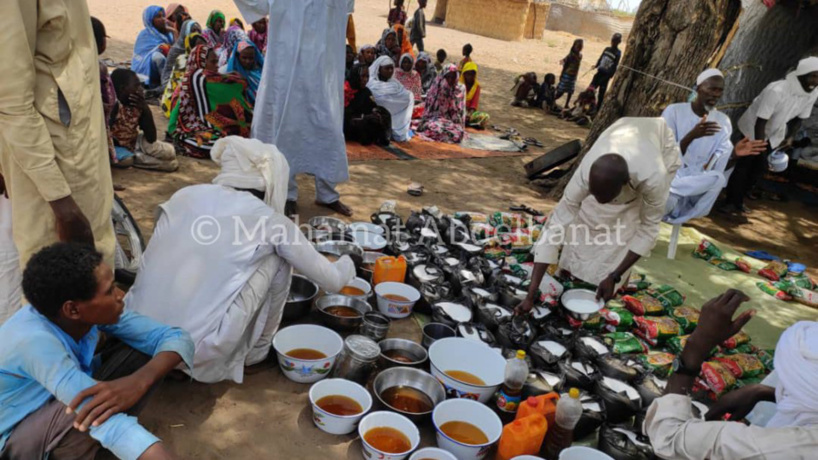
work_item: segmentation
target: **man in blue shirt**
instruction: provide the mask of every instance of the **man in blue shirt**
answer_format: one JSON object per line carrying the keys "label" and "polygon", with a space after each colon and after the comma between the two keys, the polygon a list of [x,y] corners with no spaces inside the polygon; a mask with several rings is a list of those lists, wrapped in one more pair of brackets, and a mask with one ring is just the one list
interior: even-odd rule
{"label": "man in blue shirt", "polygon": [[[90,247],[71,243],[58,243],[35,254],[29,262],[23,275],[23,291],[30,304],[19,311],[0,328],[0,460],[33,459],[93,459],[101,445],[121,459],[150,460],[172,458],[158,439],[141,426],[134,415],[144,405],[149,394],[167,373],[183,362],[189,366],[192,361],[194,346],[187,332],[162,325],[146,317],[124,310],[123,292],[114,285],[112,269],[102,261],[102,255]],[[104,332],[107,340],[102,352],[95,356],[100,332]]]}

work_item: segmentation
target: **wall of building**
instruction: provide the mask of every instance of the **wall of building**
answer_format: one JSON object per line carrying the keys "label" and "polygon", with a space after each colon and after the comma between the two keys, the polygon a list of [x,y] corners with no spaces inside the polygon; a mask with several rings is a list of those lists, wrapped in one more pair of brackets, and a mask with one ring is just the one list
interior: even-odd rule
{"label": "wall of building", "polygon": [[633,24],[633,18],[621,17],[600,12],[588,11],[558,3],[552,3],[546,26],[546,30],[562,31],[586,38],[593,37],[607,42],[614,33],[621,33],[626,41]]}
{"label": "wall of building", "polygon": [[550,13],[551,3],[531,3],[529,7],[524,33],[524,38],[529,39],[542,39],[545,30],[545,26]]}
{"label": "wall of building", "polygon": [[523,39],[529,8],[530,0],[448,0],[446,23],[447,27],[467,32],[508,41],[518,41]]}

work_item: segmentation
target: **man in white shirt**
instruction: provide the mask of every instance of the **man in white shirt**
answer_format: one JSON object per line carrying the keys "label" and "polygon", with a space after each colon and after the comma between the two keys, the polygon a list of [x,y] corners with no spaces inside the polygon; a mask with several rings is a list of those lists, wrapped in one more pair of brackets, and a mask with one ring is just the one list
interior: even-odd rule
{"label": "man in white shirt", "polygon": [[666,209],[665,221],[672,224],[682,224],[692,219],[708,215],[720,193],[727,183],[726,171],[730,166],[734,157],[758,154],[766,150],[766,142],[743,140],[734,148],[731,141],[732,125],[729,117],[714,108],[724,92],[724,75],[717,69],[708,69],[701,73],[697,79],[696,97],[693,102],[673,104],[666,108],[662,116],[667,122],[680,145],[683,163],[672,182]]}
{"label": "man in white shirt", "polygon": [[[810,118],[813,106],[818,98],[818,57],[809,57],[800,61],[796,70],[788,74],[785,79],[769,84],[755,100],[739,120],[739,129],[743,135],[751,139],[768,141],[768,151],[790,148],[793,138],[799,130],[803,119]],[[750,193],[766,169],[767,154],[744,159],[738,162],[727,188],[727,202],[720,210],[730,213],[745,213],[744,196],[750,194],[751,199],[756,197]]]}
{"label": "man in white shirt", "polygon": [[518,306],[517,312],[524,313],[530,310],[548,265],[558,263],[560,268],[582,280],[599,286],[598,297],[608,300],[613,297],[617,285],[627,280],[627,272],[640,257],[648,256],[654,245],[665,209],[671,181],[681,164],[681,153],[673,133],[662,118],[622,118],[609,127],[599,138],[583,159],[578,169],[567,186],[561,200],[550,216],[534,249],[535,266],[528,298]]}
{"label": "man in white shirt", "polygon": [[329,292],[338,292],[355,277],[355,266],[348,256],[332,263],[319,254],[294,223],[283,214],[288,186],[289,169],[286,160],[276,147],[256,140],[229,137],[217,141],[211,153],[213,160],[223,168],[212,184],[193,185],[182,189],[160,206],[157,224],[135,283],[125,300],[128,308],[166,324],[183,328],[191,334],[195,345],[195,352],[192,376],[195,380],[210,383],[224,380],[243,381],[245,367],[259,364],[267,358],[288,297],[293,267]]}

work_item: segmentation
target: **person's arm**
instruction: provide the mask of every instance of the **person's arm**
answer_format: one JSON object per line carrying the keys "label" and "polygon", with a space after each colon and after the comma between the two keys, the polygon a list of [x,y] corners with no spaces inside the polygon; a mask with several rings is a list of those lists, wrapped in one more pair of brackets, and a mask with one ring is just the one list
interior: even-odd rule
{"label": "person's arm", "polygon": [[25,25],[31,23],[30,18],[25,18],[20,7],[21,2],[13,1],[5,4],[0,20],[0,39],[6,59],[0,92],[0,137],[10,152],[9,157],[32,182],[43,199],[49,203],[55,216],[57,233],[60,241],[70,241],[93,245],[94,240],[91,225],[72,197],[69,185],[58,165],[50,134],[43,118],[34,106],[36,80],[33,57],[28,43]]}
{"label": "person's arm", "polygon": [[157,442],[148,448],[137,460],[172,460],[176,458],[172,453],[167,450],[161,442]]}
{"label": "person's arm", "polygon": [[802,119],[797,117],[787,122],[787,128],[785,138],[783,142],[775,148],[779,149],[791,147],[794,140],[794,138],[801,128],[802,124]]}
{"label": "person's arm", "polygon": [[152,113],[144,98],[144,93],[139,92],[131,95],[131,103],[135,106],[139,108],[141,112],[139,120],[139,126],[143,133],[145,140],[150,144],[157,142],[157,132]]}
{"label": "person's arm", "polygon": [[632,251],[629,251],[614,271],[609,274],[599,285],[596,293],[597,299],[601,299],[606,302],[614,297],[616,290],[616,285],[620,282],[622,277],[641,257],[640,255]]}
{"label": "person's arm", "polygon": [[694,127],[690,132],[685,135],[679,143],[682,155],[686,154],[687,149],[694,140],[715,135],[721,131],[721,127],[717,122],[707,121],[707,114],[705,114],[699,122]]}

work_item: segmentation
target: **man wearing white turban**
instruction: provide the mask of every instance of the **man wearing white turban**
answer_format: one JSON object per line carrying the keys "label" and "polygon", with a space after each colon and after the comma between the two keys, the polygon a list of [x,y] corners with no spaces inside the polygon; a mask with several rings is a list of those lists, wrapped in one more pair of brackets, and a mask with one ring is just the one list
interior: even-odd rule
{"label": "man wearing white turban", "polygon": [[[788,73],[786,78],[769,84],[740,118],[738,126],[742,134],[751,139],[768,141],[767,151],[786,149],[792,145],[793,138],[800,128],[802,120],[810,118],[813,107],[818,99],[818,57],[808,57],[800,61],[795,71]],[[764,154],[739,161],[727,187],[727,202],[721,211],[740,214],[746,211],[744,204],[744,197],[757,198],[752,189],[765,170],[768,155]]]}
{"label": "man wearing white turban", "polygon": [[221,166],[221,173],[209,184],[194,185],[182,189],[159,207],[157,224],[146,252],[135,283],[125,299],[126,307],[164,323],[186,329],[192,336],[195,346],[194,364],[191,375],[195,380],[208,383],[229,380],[242,383],[245,367],[261,363],[268,357],[273,335],[277,330],[289,292],[293,268],[329,292],[338,292],[355,277],[355,266],[348,256],[332,263],[318,253],[294,223],[283,214],[287,192],[289,173],[287,161],[275,146],[248,139],[228,137],[217,141],[211,153],[213,160]]}
{"label": "man wearing white turban", "polygon": [[682,224],[692,219],[708,215],[718,196],[727,183],[726,171],[734,157],[757,155],[766,149],[766,143],[744,139],[734,148],[731,141],[732,127],[730,118],[715,108],[724,91],[725,80],[722,73],[717,69],[708,69],[701,73],[696,82],[696,96],[693,102],[672,104],[666,108],[662,115],[673,132],[682,152],[683,165],[677,172],[672,182],[664,220],[672,224]]}

